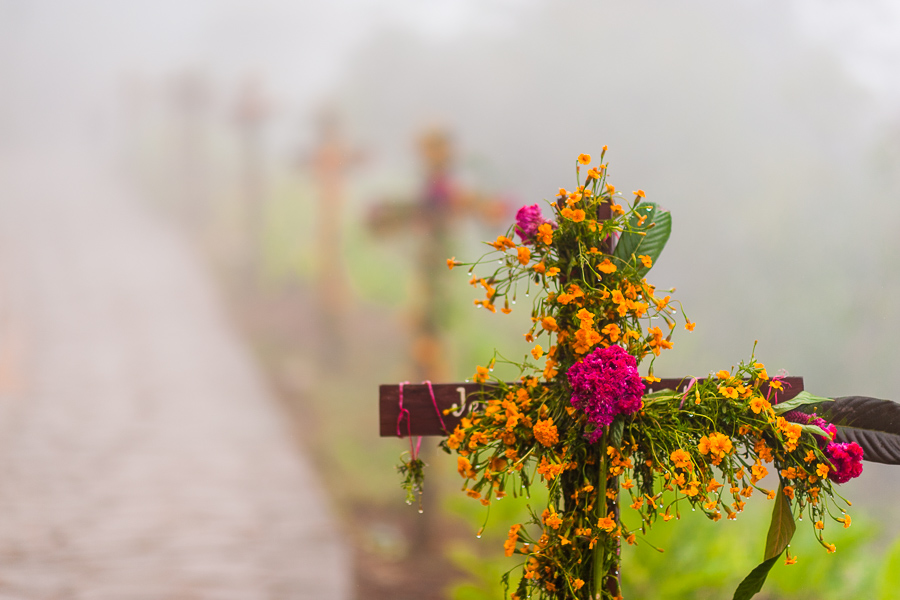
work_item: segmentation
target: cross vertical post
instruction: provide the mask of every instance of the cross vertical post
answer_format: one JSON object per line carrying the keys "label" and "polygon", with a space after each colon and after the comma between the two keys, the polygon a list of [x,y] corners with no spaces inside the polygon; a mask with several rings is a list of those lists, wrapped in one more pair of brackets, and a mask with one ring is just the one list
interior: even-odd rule
{"label": "cross vertical post", "polygon": [[[447,294],[444,290],[445,277],[442,270],[449,253],[451,231],[455,220],[472,212],[499,216],[503,211],[502,202],[485,202],[478,195],[460,190],[453,181],[452,170],[454,156],[450,135],[443,129],[433,129],[421,137],[419,148],[425,172],[425,186],[420,198],[412,202],[383,203],[375,207],[369,221],[370,229],[378,235],[395,230],[416,227],[425,237],[417,258],[417,298],[412,340],[412,379],[418,381],[445,379],[446,369],[441,350],[442,321],[448,310]],[[412,544],[413,552],[428,552],[433,546],[433,534],[437,494],[433,491],[423,497],[423,516],[418,520]],[[420,457],[427,463],[433,450],[426,445]]]}

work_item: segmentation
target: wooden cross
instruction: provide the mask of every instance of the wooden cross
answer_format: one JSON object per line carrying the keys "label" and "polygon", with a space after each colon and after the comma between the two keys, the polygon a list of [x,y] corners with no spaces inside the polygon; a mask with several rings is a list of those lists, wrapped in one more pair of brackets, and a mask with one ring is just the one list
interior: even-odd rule
{"label": "wooden cross", "polygon": [[[379,433],[381,437],[392,437],[445,435],[451,432],[466,414],[474,409],[480,392],[490,388],[491,384],[465,383],[431,384],[434,392],[434,403],[426,384],[407,384],[403,386],[403,409],[409,412],[400,423],[399,385],[380,385],[379,390]],[[645,384],[648,393],[665,389],[685,392],[692,377],[666,378],[652,384]],[[779,394],[779,403],[793,398],[803,391],[803,377],[787,377],[782,379],[784,388]],[[447,429],[443,431],[441,424],[441,417]],[[440,419],[436,411],[442,412]],[[444,411],[449,411],[445,416]]]}
{"label": "wooden cross", "polygon": [[339,251],[343,246],[341,231],[346,201],[345,188],[345,178],[350,169],[365,158],[363,151],[351,149],[341,134],[341,121],[338,113],[332,107],[326,107],[318,115],[316,121],[317,145],[310,156],[302,157],[301,166],[311,166],[316,188],[316,244],[318,248],[334,249],[330,252],[337,260],[320,262],[316,275],[315,295],[316,311],[319,317],[319,346],[322,350],[322,363],[336,369],[342,368],[347,341],[344,329],[347,301],[350,296],[344,265]]}
{"label": "wooden cross", "polygon": [[426,186],[419,198],[410,202],[386,202],[376,205],[369,218],[369,227],[376,235],[414,228],[421,229],[425,240],[418,257],[419,304],[415,322],[413,348],[414,376],[422,380],[442,378],[444,362],[441,357],[439,339],[441,315],[446,314],[447,295],[443,289],[442,267],[447,259],[451,229],[454,220],[475,214],[491,222],[497,222],[505,216],[506,207],[502,201],[488,199],[478,194],[459,188],[453,181],[451,170],[454,160],[450,136],[445,130],[435,129],[426,133],[420,140],[420,150],[426,173]]}
{"label": "wooden cross", "polygon": [[263,234],[263,205],[265,196],[263,139],[265,121],[271,114],[271,107],[265,93],[262,79],[257,74],[247,74],[239,87],[234,117],[240,142],[241,164],[241,180],[240,185],[241,213],[245,224],[241,271],[246,283],[252,286],[258,284],[259,250]]}
{"label": "wooden cross", "polygon": [[[418,303],[413,332],[413,374],[420,380],[444,378],[440,342],[441,318],[446,312],[448,295],[443,289],[444,278],[441,270],[446,263],[452,220],[474,212],[497,222],[504,216],[505,206],[498,201],[488,201],[476,194],[459,189],[454,183],[451,174],[453,155],[450,137],[446,131],[435,129],[425,134],[420,141],[420,149],[426,173],[426,187],[419,198],[411,202],[389,202],[376,206],[369,219],[369,228],[378,235],[398,230],[421,229],[424,236],[424,244],[418,255]],[[434,550],[436,493],[423,497],[424,518],[417,520],[411,544],[413,554],[428,554]],[[427,460],[432,448],[425,448],[422,458]]]}
{"label": "wooden cross", "polygon": [[180,205],[176,207],[180,214],[191,227],[200,228],[207,216],[210,200],[208,175],[209,171],[207,147],[208,123],[212,94],[206,77],[202,72],[188,71],[176,77],[172,85],[172,101],[176,122],[175,172],[178,198]]}
{"label": "wooden cross", "polygon": [[[404,385],[403,409],[409,412],[403,416],[409,421],[400,422],[400,385],[381,385],[379,389],[379,432],[381,437],[388,437],[412,435],[419,436],[445,435],[451,432],[466,414],[470,412],[478,401],[473,395],[490,386],[490,384],[464,383],[432,384],[434,396],[433,401],[427,385],[423,383],[418,385]],[[648,392],[669,389],[682,392],[688,387],[691,377],[667,378],[652,384],[645,384]],[[803,391],[803,377],[788,377],[783,379],[784,389],[779,395],[780,402],[791,399]],[[598,220],[611,219],[611,206],[606,202],[598,208]],[[605,243],[604,252],[611,251],[612,239]],[[422,379],[431,379],[426,374]],[[446,427],[446,432],[442,426],[442,422]]]}

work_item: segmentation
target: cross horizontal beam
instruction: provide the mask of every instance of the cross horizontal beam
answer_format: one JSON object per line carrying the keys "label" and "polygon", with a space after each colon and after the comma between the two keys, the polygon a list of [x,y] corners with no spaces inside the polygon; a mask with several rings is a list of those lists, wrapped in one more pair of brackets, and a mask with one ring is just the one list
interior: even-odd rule
{"label": "cross horizontal beam", "polygon": [[[432,384],[434,395],[433,403],[427,384],[407,384],[403,386],[403,408],[409,412],[409,423],[405,417],[399,427],[399,436],[404,437],[409,434],[419,436],[444,435],[437,411],[443,412],[457,404],[458,409],[441,417],[448,431],[452,431],[465,415],[471,410],[472,404],[478,400],[478,391],[490,389],[491,384],[464,383]],[[379,420],[381,437],[398,437],[398,418],[400,414],[399,397],[400,385],[379,385]],[[648,392],[670,389],[684,391],[690,383],[691,377],[683,378],[667,378],[647,386]],[[779,402],[793,398],[803,390],[803,377],[787,377],[782,380],[785,388],[778,394]],[[768,392],[768,384],[763,387],[764,394]]]}

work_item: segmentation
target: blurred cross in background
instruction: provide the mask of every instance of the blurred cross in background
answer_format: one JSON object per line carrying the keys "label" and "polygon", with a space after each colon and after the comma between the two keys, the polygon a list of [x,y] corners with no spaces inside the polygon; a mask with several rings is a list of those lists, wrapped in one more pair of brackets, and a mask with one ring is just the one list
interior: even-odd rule
{"label": "blurred cross in background", "polygon": [[[432,380],[438,381],[447,379],[447,361],[441,350],[441,332],[444,319],[450,310],[449,295],[445,289],[445,262],[449,255],[454,225],[464,218],[475,217],[493,224],[499,223],[508,211],[505,203],[462,188],[455,183],[452,172],[455,157],[450,133],[444,129],[434,128],[421,135],[419,149],[425,173],[424,188],[416,200],[385,202],[375,206],[369,221],[370,229],[377,235],[417,230],[422,236],[415,277],[415,301],[412,340],[412,378],[417,381]],[[434,550],[433,541],[438,493],[433,487],[423,498],[423,513],[417,524],[411,545],[413,555]],[[427,463],[432,449],[426,446],[420,456]]]}
{"label": "blurred cross in background", "polygon": [[196,230],[202,227],[210,209],[210,194],[208,176],[208,154],[209,116],[211,105],[211,91],[208,80],[202,72],[188,71],[176,77],[172,84],[172,107],[175,114],[175,137],[177,141],[175,147],[179,149],[174,156],[177,188],[175,193],[178,213],[188,226]]}
{"label": "blurred cross in background", "polygon": [[264,85],[261,77],[256,74],[247,74],[239,87],[235,113],[235,117],[240,143],[240,203],[241,219],[244,224],[242,246],[240,271],[244,284],[251,288],[255,287],[259,282],[259,267],[261,263],[261,246],[263,239],[265,189],[263,167],[265,158],[263,151],[263,134],[266,121],[271,114],[271,107],[264,91]]}
{"label": "blurred cross in background", "polygon": [[345,321],[349,288],[342,258],[343,241],[341,231],[344,220],[345,194],[345,178],[348,171],[364,157],[363,152],[350,147],[342,136],[339,116],[332,108],[326,108],[319,113],[316,124],[318,141],[312,156],[308,161],[312,164],[317,194],[316,208],[317,212],[316,243],[320,259],[316,276],[316,310],[319,317],[319,346],[323,353],[323,362],[333,368],[340,368],[346,349],[346,335],[342,325]]}

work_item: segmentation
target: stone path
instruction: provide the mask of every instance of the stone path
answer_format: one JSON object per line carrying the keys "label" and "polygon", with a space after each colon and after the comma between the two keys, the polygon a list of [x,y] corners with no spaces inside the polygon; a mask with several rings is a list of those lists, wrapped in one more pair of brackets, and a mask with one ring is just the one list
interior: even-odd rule
{"label": "stone path", "polygon": [[0,599],[348,599],[352,571],[326,500],[308,461],[299,453],[277,405],[227,319],[206,273],[184,240],[117,188],[107,175],[74,156],[0,156]]}

